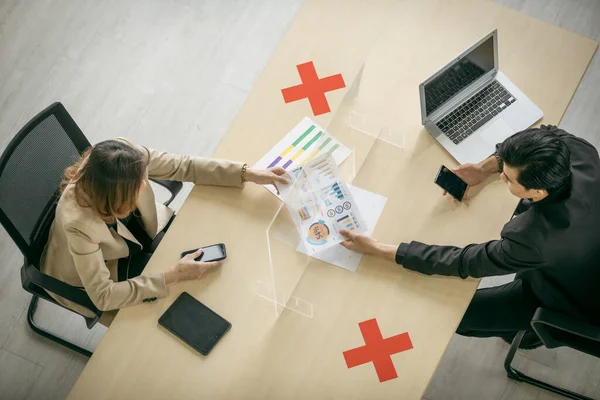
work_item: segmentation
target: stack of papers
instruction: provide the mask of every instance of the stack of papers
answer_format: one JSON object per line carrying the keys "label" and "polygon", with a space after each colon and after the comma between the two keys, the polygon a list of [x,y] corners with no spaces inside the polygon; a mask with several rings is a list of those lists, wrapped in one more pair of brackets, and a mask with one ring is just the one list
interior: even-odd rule
{"label": "stack of papers", "polygon": [[330,248],[347,239],[338,232],[345,230],[357,233],[365,233],[367,228],[365,223],[351,193],[345,183],[339,176],[339,172],[331,155],[325,153],[287,174],[291,182],[289,185],[276,184],[280,193],[293,219],[304,246],[309,255]]}
{"label": "stack of papers", "polygon": [[339,243],[347,239],[338,232],[343,229],[356,233],[371,234],[384,208],[387,198],[383,196],[346,184],[339,176],[338,166],[352,153],[349,149],[309,118],[305,118],[295,127],[266,154],[256,163],[255,167],[265,169],[279,166],[285,168],[291,183],[287,185],[277,184],[278,194],[272,186],[265,187],[279,197],[285,204],[293,220],[301,240],[297,248],[299,252],[354,272],[361,260],[362,254],[345,249]]}
{"label": "stack of papers", "polygon": [[[309,118],[305,118],[297,125],[267,153],[255,164],[255,168],[266,169],[274,167],[282,167],[288,171],[294,170],[304,164],[309,162],[323,154],[331,154],[336,165],[340,165],[351,153],[349,149],[331,135]],[[269,186],[266,188],[276,195],[275,189]]]}

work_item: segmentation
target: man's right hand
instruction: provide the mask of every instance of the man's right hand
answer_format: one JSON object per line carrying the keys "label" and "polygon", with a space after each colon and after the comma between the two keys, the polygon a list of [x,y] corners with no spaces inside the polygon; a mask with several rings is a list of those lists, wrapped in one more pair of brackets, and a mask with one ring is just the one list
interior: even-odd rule
{"label": "man's right hand", "polygon": [[[478,164],[471,164],[469,163],[460,165],[452,170],[457,176],[467,183],[469,187],[477,185],[481,183],[494,173],[497,168],[497,162],[493,156]],[[469,201],[469,196],[465,194],[464,199]],[[444,190],[443,194],[444,196],[448,193]]]}
{"label": "man's right hand", "polygon": [[168,270],[165,274],[165,283],[168,285],[184,281],[195,280],[201,279],[206,272],[211,269],[221,265],[223,261],[207,262],[196,261],[194,260],[202,255],[203,251],[200,249],[194,253],[189,254],[185,256],[175,265]]}
{"label": "man's right hand", "polygon": [[391,261],[395,261],[395,258],[397,246],[394,246],[381,243],[374,239],[366,235],[361,234],[357,234],[347,230],[339,230],[341,235],[347,238],[347,240],[339,244],[349,250],[361,252],[367,254],[372,254]]}

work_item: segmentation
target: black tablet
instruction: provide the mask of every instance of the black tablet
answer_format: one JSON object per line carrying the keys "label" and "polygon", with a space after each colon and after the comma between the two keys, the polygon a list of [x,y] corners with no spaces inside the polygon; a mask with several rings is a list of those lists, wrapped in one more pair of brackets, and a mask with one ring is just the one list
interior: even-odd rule
{"label": "black tablet", "polygon": [[181,294],[159,319],[159,324],[181,339],[183,341],[202,354],[207,355],[224,335],[231,327],[231,323],[220,316],[190,295],[186,292],[182,292]]}

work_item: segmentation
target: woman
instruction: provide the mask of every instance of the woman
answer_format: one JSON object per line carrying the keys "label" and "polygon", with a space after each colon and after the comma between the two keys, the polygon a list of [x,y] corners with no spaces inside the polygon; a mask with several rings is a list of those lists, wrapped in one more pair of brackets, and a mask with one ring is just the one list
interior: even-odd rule
{"label": "woman", "polygon": [[[98,309],[105,311],[100,322],[108,326],[120,308],[153,301],[167,296],[167,287],[181,281],[200,279],[205,272],[220,263],[193,261],[200,255],[201,251],[183,258],[165,272],[140,275],[153,250],[152,241],[171,222],[173,211],[161,204],[156,203],[148,178],[187,181],[197,184],[241,187],[246,181],[258,184],[287,183],[283,169],[255,170],[239,162],[174,155],[135,145],[123,139],[104,141],[86,150],[78,162],[66,169],[54,220],[46,247],[42,256],[41,268],[43,272],[73,286],[83,288]],[[87,309],[57,296],[52,296],[61,304],[86,316],[94,316]]]}

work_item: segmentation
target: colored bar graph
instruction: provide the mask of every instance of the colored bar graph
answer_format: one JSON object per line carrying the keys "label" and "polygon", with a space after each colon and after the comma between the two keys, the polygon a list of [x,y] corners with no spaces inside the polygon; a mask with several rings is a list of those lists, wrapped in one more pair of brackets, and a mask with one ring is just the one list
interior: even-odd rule
{"label": "colored bar graph", "polygon": [[323,135],[323,132],[321,131],[311,139],[311,140],[301,149],[305,151]]}
{"label": "colored bar graph", "polygon": [[324,134],[321,130],[317,135],[316,135],[300,149],[296,152],[296,154],[287,161],[283,166],[284,169],[288,167],[302,155],[308,149]]}
{"label": "colored bar graph", "polygon": [[331,142],[331,138],[327,138],[318,148],[318,149],[313,152],[303,163],[304,164],[305,164],[311,161]]}
{"label": "colored bar graph", "polygon": [[284,156],[294,148],[293,146],[289,146],[286,150],[271,163],[268,167],[268,168],[272,168],[273,167],[280,161],[281,161]]}
{"label": "colored bar graph", "polygon": [[337,149],[340,145],[338,144],[336,144],[327,152],[331,154],[337,150]]}
{"label": "colored bar graph", "polygon": [[345,215],[337,220],[337,222],[342,224],[346,226],[345,227],[351,230],[354,230],[354,225],[351,218],[347,215]]}
{"label": "colored bar graph", "polygon": [[[312,125],[300,136],[280,155],[272,162],[271,163],[267,168],[271,168],[275,166],[291,151],[296,147],[315,129],[315,125]],[[286,168],[286,166],[283,167]]]}
{"label": "colored bar graph", "polygon": [[283,157],[279,156],[266,168],[271,168],[277,165],[282,159],[282,158]]}
{"label": "colored bar graph", "polygon": [[301,148],[296,154],[296,155],[288,160],[283,166],[284,169],[287,169],[293,162],[298,156],[304,152]]}
{"label": "colored bar graph", "polygon": [[341,188],[340,187],[337,182],[333,183],[333,184],[322,189],[323,191],[328,193],[329,195],[337,197],[338,199],[342,200],[344,199],[344,195]]}
{"label": "colored bar graph", "polygon": [[311,217],[311,216],[310,212],[306,206],[303,206],[302,208],[298,210],[298,212],[302,220],[305,220]]}

